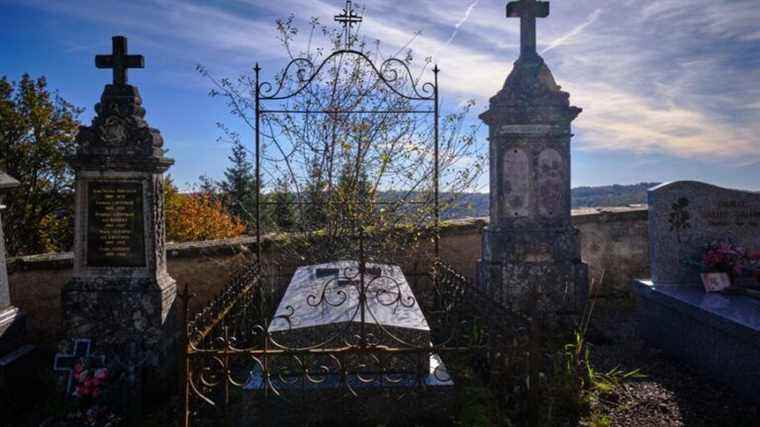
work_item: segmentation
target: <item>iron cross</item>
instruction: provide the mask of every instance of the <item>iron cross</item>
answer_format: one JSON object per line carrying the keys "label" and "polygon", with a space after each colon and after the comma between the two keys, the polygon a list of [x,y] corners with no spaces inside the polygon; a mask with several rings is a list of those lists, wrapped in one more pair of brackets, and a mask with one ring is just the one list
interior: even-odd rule
{"label": "iron cross", "polygon": [[536,18],[544,18],[548,16],[550,12],[550,5],[548,1],[526,0],[508,2],[507,9],[507,18],[517,17],[521,18],[521,58],[529,58],[537,56],[536,47]]}
{"label": "iron cross", "polygon": [[127,72],[129,68],[144,68],[144,57],[141,55],[127,55],[127,41],[126,37],[120,36],[114,36],[112,39],[112,49],[113,53],[110,55],[96,55],[95,61],[97,68],[109,68],[113,69],[113,85],[126,85],[128,80],[127,77]]}
{"label": "iron cross", "polygon": [[335,21],[343,24],[345,33],[345,39],[347,48],[351,49],[352,42],[351,35],[351,29],[355,23],[356,24],[363,22],[363,17],[355,13],[352,5],[352,1],[346,1],[346,7],[341,15],[335,15]]}

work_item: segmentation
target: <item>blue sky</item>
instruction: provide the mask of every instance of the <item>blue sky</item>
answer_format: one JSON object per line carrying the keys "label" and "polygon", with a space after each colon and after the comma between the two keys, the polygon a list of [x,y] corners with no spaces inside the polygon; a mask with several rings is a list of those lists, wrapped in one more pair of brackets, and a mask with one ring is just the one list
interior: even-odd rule
{"label": "blue sky", "polygon": [[[550,17],[539,21],[539,49],[561,86],[571,94],[571,102],[585,110],[574,124],[573,186],[697,179],[727,186],[760,190],[760,9],[756,0],[554,0]],[[274,19],[296,13],[296,22],[304,24],[314,15],[327,24],[345,3],[339,0],[256,0],[200,1],[179,0],[89,1],[0,0],[0,74],[16,80],[23,72],[47,76],[51,87],[72,103],[88,108],[83,118],[88,123],[94,106],[111,74],[94,68],[93,55],[110,52],[110,36],[120,34],[128,36],[130,52],[146,55],[146,70],[130,70],[130,82],[140,87],[151,126],[160,129],[176,165],[170,171],[180,185],[194,183],[200,174],[221,177],[230,147],[218,143],[216,122],[235,123],[221,99],[208,97],[210,83],[195,71],[195,64],[205,64],[215,76],[235,77],[259,61],[267,78],[288,62],[276,38]],[[505,18],[504,0],[410,0],[400,7],[397,0],[356,1],[366,18],[361,31],[368,40],[381,39],[386,53],[408,44],[420,58],[432,55],[441,68],[441,89],[447,106],[473,97],[478,102],[474,116],[486,108],[488,98],[500,89],[519,51],[519,20]],[[487,173],[479,188],[487,192]],[[487,144],[484,134],[479,143]]]}

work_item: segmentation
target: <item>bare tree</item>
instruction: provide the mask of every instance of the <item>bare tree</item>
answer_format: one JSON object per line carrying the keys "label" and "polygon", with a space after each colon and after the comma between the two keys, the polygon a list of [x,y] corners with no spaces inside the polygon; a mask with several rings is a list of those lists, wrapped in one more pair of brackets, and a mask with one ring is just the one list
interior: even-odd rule
{"label": "bare tree", "polygon": [[[472,190],[483,169],[484,155],[475,144],[476,125],[466,125],[474,101],[468,101],[452,112],[440,115],[438,162],[440,205],[436,207],[435,198],[436,87],[431,80],[431,62],[429,58],[418,65],[410,49],[404,48],[391,57],[382,56],[380,40],[369,44],[358,30],[347,44],[342,30],[321,25],[317,18],[312,19],[304,48],[295,46],[299,32],[292,17],[277,22],[280,43],[292,62],[269,81],[259,85],[264,112],[260,117],[262,193],[271,193],[284,179],[292,193],[295,210],[295,229],[302,238],[289,240],[307,244],[295,246],[300,262],[356,256],[356,242],[360,241],[370,258],[387,260],[402,256],[429,239],[437,208],[442,211],[456,202],[457,195]],[[199,66],[199,71],[216,85],[211,95],[223,97],[234,115],[255,133],[256,76],[244,75],[234,80],[214,78],[205,68]],[[277,250],[290,256],[296,252]],[[320,43],[332,48],[316,47]]]}

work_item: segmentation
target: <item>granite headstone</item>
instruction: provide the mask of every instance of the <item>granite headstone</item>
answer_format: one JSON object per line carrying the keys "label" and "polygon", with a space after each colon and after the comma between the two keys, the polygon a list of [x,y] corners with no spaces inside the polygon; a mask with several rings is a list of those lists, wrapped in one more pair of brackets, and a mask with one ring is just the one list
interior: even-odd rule
{"label": "granite headstone", "polygon": [[658,284],[692,285],[700,283],[700,259],[707,245],[714,242],[729,242],[752,251],[760,251],[760,193],[723,188],[704,183],[692,181],[679,181],[661,185],[649,190],[648,196],[649,208],[649,222],[653,281]]}

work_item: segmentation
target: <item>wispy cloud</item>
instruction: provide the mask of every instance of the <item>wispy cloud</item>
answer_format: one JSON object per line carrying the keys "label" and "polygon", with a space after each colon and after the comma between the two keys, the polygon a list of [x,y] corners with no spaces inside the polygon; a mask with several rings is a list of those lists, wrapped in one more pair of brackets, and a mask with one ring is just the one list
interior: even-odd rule
{"label": "wispy cloud", "polygon": [[587,19],[587,20],[574,28],[569,32],[557,38],[549,44],[549,46],[542,50],[540,54],[544,54],[549,51],[556,48],[568,43],[573,40],[576,36],[583,32],[586,28],[592,24],[598,19],[602,12],[602,9],[596,9]]}
{"label": "wispy cloud", "polygon": [[441,49],[451,44],[454,40],[459,32],[460,28],[466,23],[470,16],[472,12],[481,0],[474,0],[469,6],[466,10],[462,18],[456,25],[450,36],[443,45],[444,46],[435,51],[432,57],[437,57],[437,56]]}
{"label": "wispy cloud", "polygon": [[[577,145],[587,152],[618,152],[737,163],[760,162],[760,36],[760,9],[756,0],[589,0],[582,2],[552,2],[552,16],[539,22],[540,49],[558,81],[571,93],[571,101],[585,109],[575,124],[578,131]],[[275,2],[243,0],[225,4],[174,0],[94,3],[87,1],[53,2],[26,0],[23,4],[108,25],[118,31],[126,30],[165,55],[164,65],[206,62],[224,75],[234,75],[257,60],[285,61],[285,54],[276,38],[273,19],[295,13],[303,24],[312,16],[322,16],[322,23],[329,23],[343,4],[338,0],[282,0]],[[390,52],[411,43],[418,59],[434,54],[442,69],[441,87],[443,94],[457,99],[476,97],[481,105],[501,87],[518,53],[519,21],[504,18],[504,0],[419,0],[400,11],[397,0],[376,0],[357,3],[367,11],[361,32],[370,39],[380,39]],[[77,40],[67,47],[87,41]]]}

